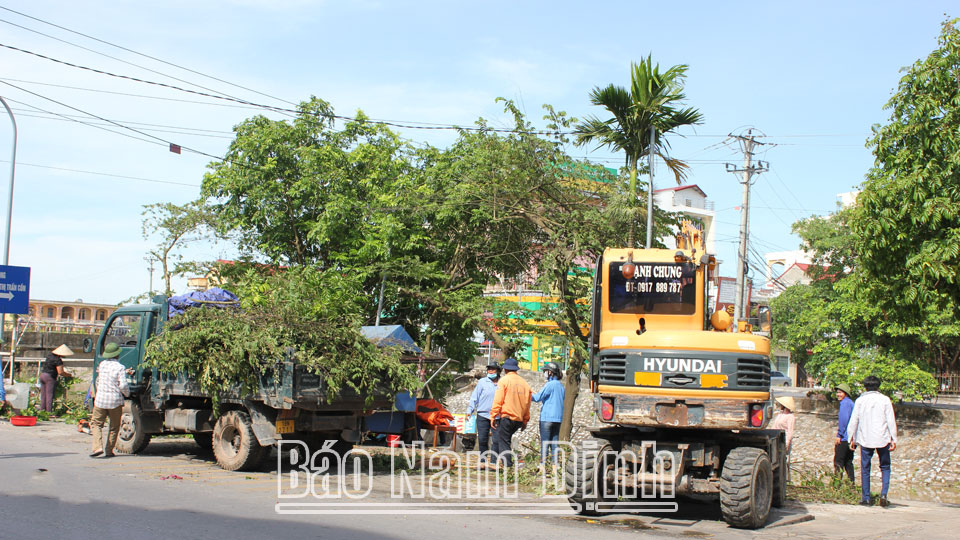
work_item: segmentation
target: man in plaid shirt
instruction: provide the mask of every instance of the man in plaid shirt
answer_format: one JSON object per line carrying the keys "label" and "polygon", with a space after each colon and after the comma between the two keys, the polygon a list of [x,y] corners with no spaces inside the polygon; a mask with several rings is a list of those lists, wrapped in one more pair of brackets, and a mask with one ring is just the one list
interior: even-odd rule
{"label": "man in plaid shirt", "polygon": [[[126,380],[127,371],[116,359],[120,353],[120,347],[115,343],[109,343],[104,349],[102,356],[103,360],[98,367],[95,383],[94,406],[91,422],[91,427],[93,438],[91,457],[95,457],[102,454],[106,457],[112,457],[114,448],[119,434],[124,396],[129,396],[129,389]],[[103,445],[102,427],[109,417],[109,432],[105,451]]]}

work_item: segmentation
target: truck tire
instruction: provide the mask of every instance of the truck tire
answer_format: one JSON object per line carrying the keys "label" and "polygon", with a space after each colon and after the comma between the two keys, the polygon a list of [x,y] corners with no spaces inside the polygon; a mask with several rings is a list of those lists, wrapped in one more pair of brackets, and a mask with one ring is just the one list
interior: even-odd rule
{"label": "truck tire", "polygon": [[213,432],[194,432],[193,437],[195,442],[202,450],[207,451],[211,451],[213,446],[213,440],[212,442]]}
{"label": "truck tire", "polygon": [[729,453],[723,465],[720,487],[720,502],[723,519],[733,527],[754,529],[763,526],[769,516],[773,491],[773,478],[770,461],[766,452],[758,448],[746,447],[736,447]]}
{"label": "truck tire", "polygon": [[212,436],[213,452],[217,462],[223,469],[232,471],[253,469],[259,465],[264,455],[264,449],[259,443],[252,429],[252,423],[249,416],[246,412],[234,410],[226,412],[216,422]]}
{"label": "truck tire", "polygon": [[149,443],[152,435],[145,433],[141,406],[136,402],[132,400],[125,400],[123,406],[119,432],[115,448],[116,452],[127,454],[136,454],[142,451]]}
{"label": "truck tire", "polygon": [[565,465],[565,489],[572,507],[582,515],[594,516],[600,514],[595,509],[596,503],[607,501],[603,494],[605,492],[603,471],[606,467],[607,460],[602,458],[606,452],[614,451],[610,444],[602,444],[596,453],[584,451],[582,446],[568,455]]}
{"label": "truck tire", "polygon": [[780,463],[777,471],[773,473],[773,491],[771,503],[773,507],[780,508],[784,506],[786,499],[786,485],[788,481],[788,465],[786,453],[782,451],[780,453]]}

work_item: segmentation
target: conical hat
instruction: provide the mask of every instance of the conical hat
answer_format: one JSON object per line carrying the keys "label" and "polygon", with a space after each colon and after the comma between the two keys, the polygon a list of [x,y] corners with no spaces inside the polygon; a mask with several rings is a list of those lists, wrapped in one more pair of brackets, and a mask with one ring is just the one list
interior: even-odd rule
{"label": "conical hat", "polygon": [[793,397],[787,396],[776,397],[776,402],[780,404],[791,411],[795,411],[795,401]]}
{"label": "conical hat", "polygon": [[55,354],[62,357],[65,356],[71,356],[75,353],[65,344],[63,344],[58,347],[52,351],[54,355]]}

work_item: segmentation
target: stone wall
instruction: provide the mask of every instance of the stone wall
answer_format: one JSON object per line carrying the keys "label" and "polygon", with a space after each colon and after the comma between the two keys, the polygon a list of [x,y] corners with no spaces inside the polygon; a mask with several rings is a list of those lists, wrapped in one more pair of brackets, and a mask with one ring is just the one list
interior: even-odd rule
{"label": "stone wall", "polygon": [[[895,406],[899,435],[899,445],[892,458],[892,493],[905,497],[960,503],[960,411],[913,405]],[[801,475],[793,480],[798,481],[803,475],[832,470],[833,453],[837,424],[838,404],[821,399],[799,398],[798,403],[796,430],[791,457],[791,469]],[[590,436],[587,429],[596,423],[591,394],[587,388],[582,388],[575,407],[572,439],[575,444]],[[531,407],[531,421],[528,429],[513,437],[515,452],[522,445],[531,449],[539,448],[538,423],[540,404],[534,402]],[[465,413],[475,382],[467,384],[445,401],[451,413]],[[545,380],[540,373],[520,372],[536,392],[544,386]],[[878,467],[874,461],[873,471],[875,484],[879,490],[880,480]],[[859,457],[855,461],[859,475]]]}

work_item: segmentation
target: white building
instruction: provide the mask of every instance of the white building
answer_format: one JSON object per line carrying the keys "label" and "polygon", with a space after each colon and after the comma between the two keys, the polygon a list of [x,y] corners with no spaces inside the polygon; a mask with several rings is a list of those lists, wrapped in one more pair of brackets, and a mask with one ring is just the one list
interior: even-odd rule
{"label": "white building", "polygon": [[[707,253],[716,254],[715,243],[715,228],[714,223],[716,215],[713,201],[707,199],[706,193],[695,184],[659,189],[654,191],[654,200],[659,208],[666,211],[682,213],[702,222],[704,229],[704,237]],[[673,236],[663,239],[668,248],[672,249],[676,248],[676,240]]]}

